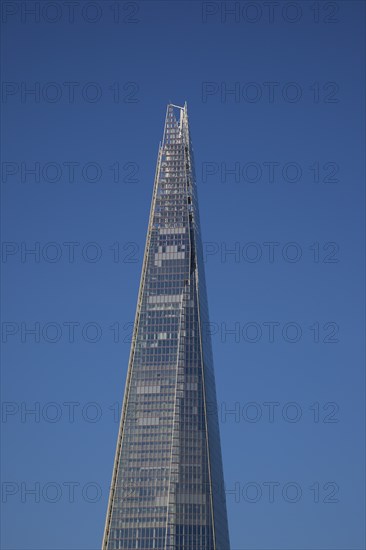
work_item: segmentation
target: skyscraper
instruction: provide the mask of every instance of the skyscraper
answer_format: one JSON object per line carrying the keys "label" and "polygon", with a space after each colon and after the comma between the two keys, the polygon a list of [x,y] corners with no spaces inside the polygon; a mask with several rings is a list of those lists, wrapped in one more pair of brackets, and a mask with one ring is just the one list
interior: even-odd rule
{"label": "skyscraper", "polygon": [[212,354],[208,328],[208,313],[195,176],[186,105],[181,107],[170,104],[167,109],[163,139],[159,149],[155,180],[125,391],[103,541],[103,550],[128,549],[197,550],[229,550],[229,541]]}

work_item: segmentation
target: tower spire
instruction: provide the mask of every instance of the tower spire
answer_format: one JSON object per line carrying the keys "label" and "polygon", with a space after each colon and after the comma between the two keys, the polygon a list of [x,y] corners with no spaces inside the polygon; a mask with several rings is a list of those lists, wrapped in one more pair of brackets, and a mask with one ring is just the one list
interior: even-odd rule
{"label": "tower spire", "polygon": [[134,328],[103,541],[103,550],[131,549],[194,550],[229,550],[229,542],[212,355],[210,341],[203,329],[209,323],[193,155],[190,142],[187,103],[182,107],[170,103],[167,108],[163,139],[159,151]]}

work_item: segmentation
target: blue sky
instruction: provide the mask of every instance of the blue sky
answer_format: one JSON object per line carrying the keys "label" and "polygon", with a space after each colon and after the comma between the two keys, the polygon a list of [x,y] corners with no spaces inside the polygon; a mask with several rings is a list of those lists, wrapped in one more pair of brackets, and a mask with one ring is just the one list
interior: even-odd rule
{"label": "blue sky", "polygon": [[100,547],[126,371],[156,160],[167,103],[188,104],[196,165],[216,376],[232,550],[360,550],[364,548],[364,260],[364,64],[364,2],[279,2],[271,7],[264,2],[75,2],[73,9],[57,2],[2,2],[2,102],[3,122],[2,171],[3,213],[3,354],[2,547],[7,550],[94,550]]}

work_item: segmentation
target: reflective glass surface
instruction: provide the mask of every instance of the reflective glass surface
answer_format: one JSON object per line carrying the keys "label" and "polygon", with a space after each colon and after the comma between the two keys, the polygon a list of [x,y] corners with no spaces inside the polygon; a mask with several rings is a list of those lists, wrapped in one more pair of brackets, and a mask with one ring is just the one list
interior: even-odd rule
{"label": "reflective glass surface", "polygon": [[208,313],[193,157],[189,133],[187,109],[168,105],[163,141],[159,153],[130,358],[103,544],[103,550],[131,549],[208,550],[229,550],[229,541],[221,456],[211,344],[206,331],[203,338],[203,327],[207,327]]}

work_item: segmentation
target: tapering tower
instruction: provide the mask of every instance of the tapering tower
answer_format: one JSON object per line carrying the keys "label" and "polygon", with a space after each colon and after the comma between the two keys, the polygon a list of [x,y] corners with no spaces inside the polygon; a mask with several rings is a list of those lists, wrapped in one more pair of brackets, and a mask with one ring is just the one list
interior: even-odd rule
{"label": "tapering tower", "polygon": [[181,107],[170,104],[167,109],[163,140],[159,151],[128,370],[103,541],[103,550],[131,549],[194,550],[229,550],[229,541],[211,343],[208,332],[208,313],[195,176],[186,105]]}

